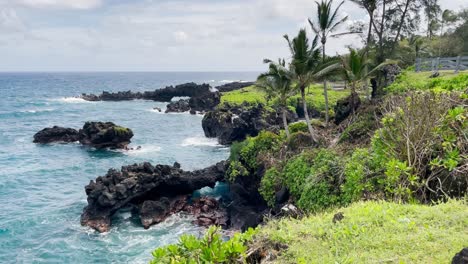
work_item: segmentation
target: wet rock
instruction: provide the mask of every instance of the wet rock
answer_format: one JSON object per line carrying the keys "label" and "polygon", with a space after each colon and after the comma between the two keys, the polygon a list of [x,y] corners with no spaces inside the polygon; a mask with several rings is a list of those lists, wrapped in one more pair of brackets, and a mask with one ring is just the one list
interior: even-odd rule
{"label": "wet rock", "polygon": [[243,140],[248,136],[256,136],[262,130],[276,131],[282,123],[279,114],[276,112],[270,112],[264,108],[264,106],[260,104],[253,106],[247,104],[230,106],[229,104],[225,104],[214,111],[207,112],[202,121],[202,125],[205,135],[206,136],[212,138],[217,137],[220,144],[229,144],[235,141],[239,141]]}
{"label": "wet rock", "polygon": [[189,99],[189,105],[191,110],[198,111],[208,111],[212,110],[219,104],[221,100],[221,96],[219,92],[215,91],[207,93],[206,93],[194,96]]}
{"label": "wet rock", "polygon": [[212,197],[202,197],[195,200],[192,203],[185,206],[184,211],[195,216],[194,224],[201,226],[208,227],[212,225],[227,227],[228,221],[227,211],[222,207],[218,200]]}
{"label": "wet rock", "polygon": [[114,123],[110,122],[86,122],[82,129],[79,130],[79,139],[80,143],[84,145],[88,145],[99,149],[106,148],[118,149],[122,149],[126,148],[129,143],[131,138],[133,137],[133,133],[131,129],[115,125]]}
{"label": "wet rock", "polygon": [[153,107],[153,110],[155,110],[159,112],[163,111],[160,109],[162,108],[157,107]]}
{"label": "wet rock", "polygon": [[82,129],[78,131],[74,129],[55,126],[51,128],[45,128],[34,135],[33,143],[40,143],[63,142],[65,143],[79,141],[81,144],[90,146],[101,149],[102,148],[111,148],[115,149],[122,148],[126,148],[133,136],[132,130],[124,127],[118,126],[111,122],[86,122]]}
{"label": "wet rock", "polygon": [[118,101],[140,99],[157,101],[164,102],[169,102],[175,97],[191,97],[199,95],[208,93],[211,91],[211,87],[207,84],[203,84],[199,85],[192,82],[193,83],[187,83],[175,86],[168,86],[164,88],[152,91],[138,92],[133,92],[129,91],[112,93],[104,91],[99,95],[89,94],[82,94],[81,98],[85,100],[92,101]]}
{"label": "wet rock", "polygon": [[[142,222],[145,227],[158,222],[174,212],[179,210],[181,203],[179,203],[184,195],[190,194],[194,191],[207,186],[214,187],[215,183],[224,179],[224,175],[226,170],[227,162],[220,162],[215,165],[200,170],[192,171],[185,171],[180,169],[180,165],[171,166],[167,165],[158,165],[154,166],[147,162],[122,167],[120,171],[111,168],[106,175],[97,177],[96,180],[90,182],[85,188],[88,204],[84,209],[81,218],[81,225],[89,226],[101,232],[104,230],[109,230],[111,223],[110,218],[117,210],[131,204],[140,205],[140,214],[142,214]],[[164,197],[170,201],[162,200]]]}
{"label": "wet rock", "polygon": [[188,196],[186,195],[180,195],[182,196],[170,197],[162,197],[156,201],[148,200],[143,202],[139,210],[141,222],[144,228],[147,229],[152,225],[163,222],[166,218],[175,213],[179,212],[183,209],[187,202]]}
{"label": "wet rock", "polygon": [[67,128],[55,126],[54,126],[50,128],[45,128],[34,135],[34,139],[33,142],[36,143],[41,143],[46,144],[44,143],[61,142],[66,143],[78,141],[79,139],[79,134],[77,130],[71,128]]}
{"label": "wet rock", "polygon": [[170,103],[167,105],[165,113],[171,113],[169,112],[179,113],[186,112],[190,110],[190,108],[189,101],[186,99],[180,99],[179,101],[175,101]]}

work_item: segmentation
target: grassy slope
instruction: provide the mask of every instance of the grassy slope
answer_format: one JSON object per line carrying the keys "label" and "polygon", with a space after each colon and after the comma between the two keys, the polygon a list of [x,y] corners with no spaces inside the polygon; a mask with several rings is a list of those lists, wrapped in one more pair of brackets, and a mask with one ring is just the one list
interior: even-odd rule
{"label": "grassy slope", "polygon": [[[271,102],[267,102],[265,95],[266,94],[254,86],[250,86],[239,90],[223,93],[221,99],[221,103],[240,104],[244,102],[252,103],[256,103],[271,104]],[[307,89],[307,100],[308,104],[312,106],[319,111],[323,111],[325,108],[325,100],[323,94],[323,87],[320,85],[311,85],[309,89]],[[349,95],[349,90],[343,90],[339,91],[328,89],[329,102],[332,109],[338,100],[345,97]],[[291,104],[301,96],[297,95],[289,99]]]}
{"label": "grassy slope", "polygon": [[332,223],[333,213],[325,213],[298,220],[283,220],[270,222],[267,226],[260,229],[261,234],[265,234],[272,240],[287,244],[289,248],[277,261],[281,263],[449,263],[455,254],[468,245],[468,208],[466,202],[457,201],[450,202],[434,206],[399,204],[384,202],[360,202],[339,210],[344,213],[345,218],[337,224]]}
{"label": "grassy slope", "polygon": [[398,77],[395,82],[387,88],[388,91],[396,93],[402,92],[406,90],[426,90],[430,89],[437,90],[465,90],[468,86],[468,71],[462,71],[457,74],[454,73],[454,71],[440,71],[439,77],[435,78],[430,78],[431,72],[420,72],[418,73],[410,70],[406,70]]}

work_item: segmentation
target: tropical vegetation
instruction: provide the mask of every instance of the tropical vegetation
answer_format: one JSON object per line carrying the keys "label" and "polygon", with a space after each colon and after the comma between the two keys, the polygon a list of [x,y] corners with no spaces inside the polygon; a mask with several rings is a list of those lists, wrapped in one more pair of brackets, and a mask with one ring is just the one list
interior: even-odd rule
{"label": "tropical vegetation", "polygon": [[[265,60],[269,69],[259,76],[254,86],[222,94],[221,105],[261,104],[272,110],[282,110],[282,131],[265,131],[232,145],[226,180],[234,183],[238,177],[255,177],[259,179],[258,192],[272,211],[284,205],[278,202],[277,194],[286,188],[289,195],[288,204],[293,204],[299,213],[291,217],[271,219],[254,231],[236,235],[227,242],[222,242],[220,231],[212,228],[204,238],[183,237],[178,244],[156,250],[153,254],[158,263],[256,263],[260,260],[282,263],[440,263],[447,262],[466,245],[468,222],[466,198],[468,194],[468,71],[415,72],[414,61],[420,57],[459,56],[468,54],[468,10],[454,11],[441,9],[437,0],[351,0],[369,15],[369,21],[355,23],[343,30],[346,17],[338,18],[343,1],[334,6],[333,1],[316,2],[317,10],[309,21],[314,36],[301,29],[293,39],[285,35],[291,57],[277,61]],[[325,54],[327,39],[351,33],[361,36],[363,48],[349,48],[346,54],[331,56]],[[288,123],[287,113],[301,114],[304,119],[294,123]],[[345,90],[332,89],[327,85],[330,81],[346,83]]]}

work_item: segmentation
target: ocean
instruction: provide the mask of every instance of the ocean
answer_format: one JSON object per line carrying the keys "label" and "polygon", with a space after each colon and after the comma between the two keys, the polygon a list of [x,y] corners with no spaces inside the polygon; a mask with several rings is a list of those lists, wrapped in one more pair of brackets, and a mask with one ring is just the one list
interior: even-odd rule
{"label": "ocean", "polygon": [[[204,230],[192,224],[189,216],[175,215],[145,231],[139,222],[139,218],[129,211],[122,210],[114,215],[111,232],[101,234],[80,225],[80,217],[83,207],[87,205],[84,187],[91,180],[106,173],[108,169],[146,161],[156,164],[172,164],[176,161],[181,163],[183,169],[190,170],[204,168],[228,157],[230,148],[217,144],[216,139],[205,139],[201,125],[202,115],[178,114],[163,114],[152,109],[157,106],[164,110],[167,103],[146,101],[102,102],[88,102],[74,97],[84,93],[99,93],[103,91],[146,91],[187,82],[208,83],[213,86],[236,80],[254,80],[257,74],[253,72],[151,72],[145,73],[0,73],[0,263],[149,263],[152,250],[160,246],[176,242],[180,235],[188,233],[199,235]],[[141,146],[141,150],[120,151],[96,150],[76,144],[61,144],[39,145],[32,143],[32,137],[38,130],[55,125],[80,129],[86,121],[110,121],[132,129],[135,135],[129,147]],[[199,192],[203,194],[220,195],[226,187],[221,184],[215,189],[205,188]]]}

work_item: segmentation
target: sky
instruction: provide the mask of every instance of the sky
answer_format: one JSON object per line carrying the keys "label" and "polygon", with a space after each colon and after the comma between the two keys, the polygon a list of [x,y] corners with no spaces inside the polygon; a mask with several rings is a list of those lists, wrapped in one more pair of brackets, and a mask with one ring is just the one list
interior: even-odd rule
{"label": "sky", "polygon": [[[307,27],[307,18],[313,16],[316,9],[314,0],[0,0],[0,71],[257,71],[266,69],[262,62],[264,58],[274,59],[288,56],[287,44],[282,37],[285,33],[294,36],[301,27]],[[345,52],[346,45],[359,46],[361,41],[355,36],[345,36],[338,39],[331,39],[327,44],[327,53],[331,55]],[[341,9],[340,17],[349,16],[348,24],[356,20],[367,21],[366,13],[347,0]],[[442,8],[457,9],[468,6],[467,0],[441,0]],[[345,31],[347,26],[343,26],[340,30]]]}

